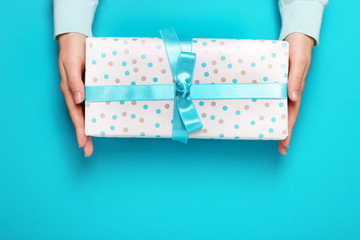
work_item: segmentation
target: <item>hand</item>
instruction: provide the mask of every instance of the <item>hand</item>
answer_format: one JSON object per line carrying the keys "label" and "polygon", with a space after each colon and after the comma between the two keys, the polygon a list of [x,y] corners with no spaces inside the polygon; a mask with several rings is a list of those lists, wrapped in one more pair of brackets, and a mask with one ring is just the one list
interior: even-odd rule
{"label": "hand", "polygon": [[93,151],[93,146],[91,138],[85,135],[85,122],[81,104],[84,100],[84,84],[82,78],[82,74],[84,70],[85,58],[85,36],[79,33],[67,33],[59,36],[59,49],[60,49],[58,65],[61,78],[60,89],[65,99],[69,112],[71,118],[76,131],[77,140],[79,147],[83,148],[85,157],[90,156]]}
{"label": "hand", "polygon": [[288,35],[285,39],[285,41],[289,42],[289,68],[288,91],[289,100],[288,103],[288,135],[286,139],[279,141],[278,147],[280,154],[287,155],[287,149],[289,146],[292,133],[295,123],[298,117],[300,106],[301,99],[305,86],[305,81],[308,71],[310,67],[312,50],[314,46],[314,39],[302,33],[293,33]]}

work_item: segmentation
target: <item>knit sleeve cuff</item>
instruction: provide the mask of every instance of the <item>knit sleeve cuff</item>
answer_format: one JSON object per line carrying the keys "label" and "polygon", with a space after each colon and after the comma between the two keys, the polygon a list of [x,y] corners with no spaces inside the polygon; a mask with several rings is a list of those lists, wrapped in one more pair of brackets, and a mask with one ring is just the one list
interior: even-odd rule
{"label": "knit sleeve cuff", "polygon": [[282,26],[279,39],[283,40],[290,34],[296,32],[300,32],[305,34],[315,39],[315,46],[319,44],[319,39],[320,31],[322,20],[323,12],[325,7],[323,3],[316,1],[295,1],[285,5],[279,4],[280,12],[282,20]]}
{"label": "knit sleeve cuff", "polygon": [[94,17],[95,11],[98,4],[98,0],[54,0],[54,36],[55,40],[61,34],[71,32],[77,32],[82,34],[86,36],[92,36],[92,24]]}

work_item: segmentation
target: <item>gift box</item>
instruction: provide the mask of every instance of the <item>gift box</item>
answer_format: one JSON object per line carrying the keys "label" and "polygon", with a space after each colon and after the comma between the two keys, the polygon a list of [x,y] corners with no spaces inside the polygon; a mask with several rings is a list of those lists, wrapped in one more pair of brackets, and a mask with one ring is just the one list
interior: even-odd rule
{"label": "gift box", "polygon": [[99,38],[91,37],[86,39],[85,100],[85,132],[87,136],[112,137],[171,138],[185,142],[187,138],[220,139],[255,139],[282,140],[288,135],[287,92],[288,66],[288,43],[284,41],[260,40],[195,38],[179,41],[173,29],[164,29],[160,38],[143,38],[113,37]]}

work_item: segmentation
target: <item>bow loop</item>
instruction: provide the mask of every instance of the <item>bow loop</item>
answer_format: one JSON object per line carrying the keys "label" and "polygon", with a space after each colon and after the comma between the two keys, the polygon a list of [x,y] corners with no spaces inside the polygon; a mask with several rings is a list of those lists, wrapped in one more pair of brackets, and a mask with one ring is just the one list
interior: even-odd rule
{"label": "bow loop", "polygon": [[190,87],[191,89],[193,70],[196,58],[196,54],[189,52],[180,52],[179,57],[176,76],[175,82],[176,86],[176,91],[178,94],[182,94],[184,96],[188,96],[190,93]]}

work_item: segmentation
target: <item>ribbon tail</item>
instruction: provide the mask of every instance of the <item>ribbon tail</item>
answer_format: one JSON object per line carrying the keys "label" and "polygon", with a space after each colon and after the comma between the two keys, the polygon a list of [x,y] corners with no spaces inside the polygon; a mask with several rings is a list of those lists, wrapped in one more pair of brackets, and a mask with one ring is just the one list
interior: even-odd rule
{"label": "ribbon tail", "polygon": [[178,104],[176,100],[175,99],[174,104],[173,121],[172,136],[172,140],[175,140],[183,143],[187,143],[188,137],[188,133],[185,126],[184,125],[183,121],[180,119],[182,119],[180,113],[178,109]]}
{"label": "ribbon tail", "polygon": [[192,101],[190,97],[182,98],[184,97],[178,97],[176,100],[178,106],[178,110],[181,117],[183,123],[186,129],[186,130],[189,134],[202,128],[204,126],[203,125],[197,112],[195,106]]}

